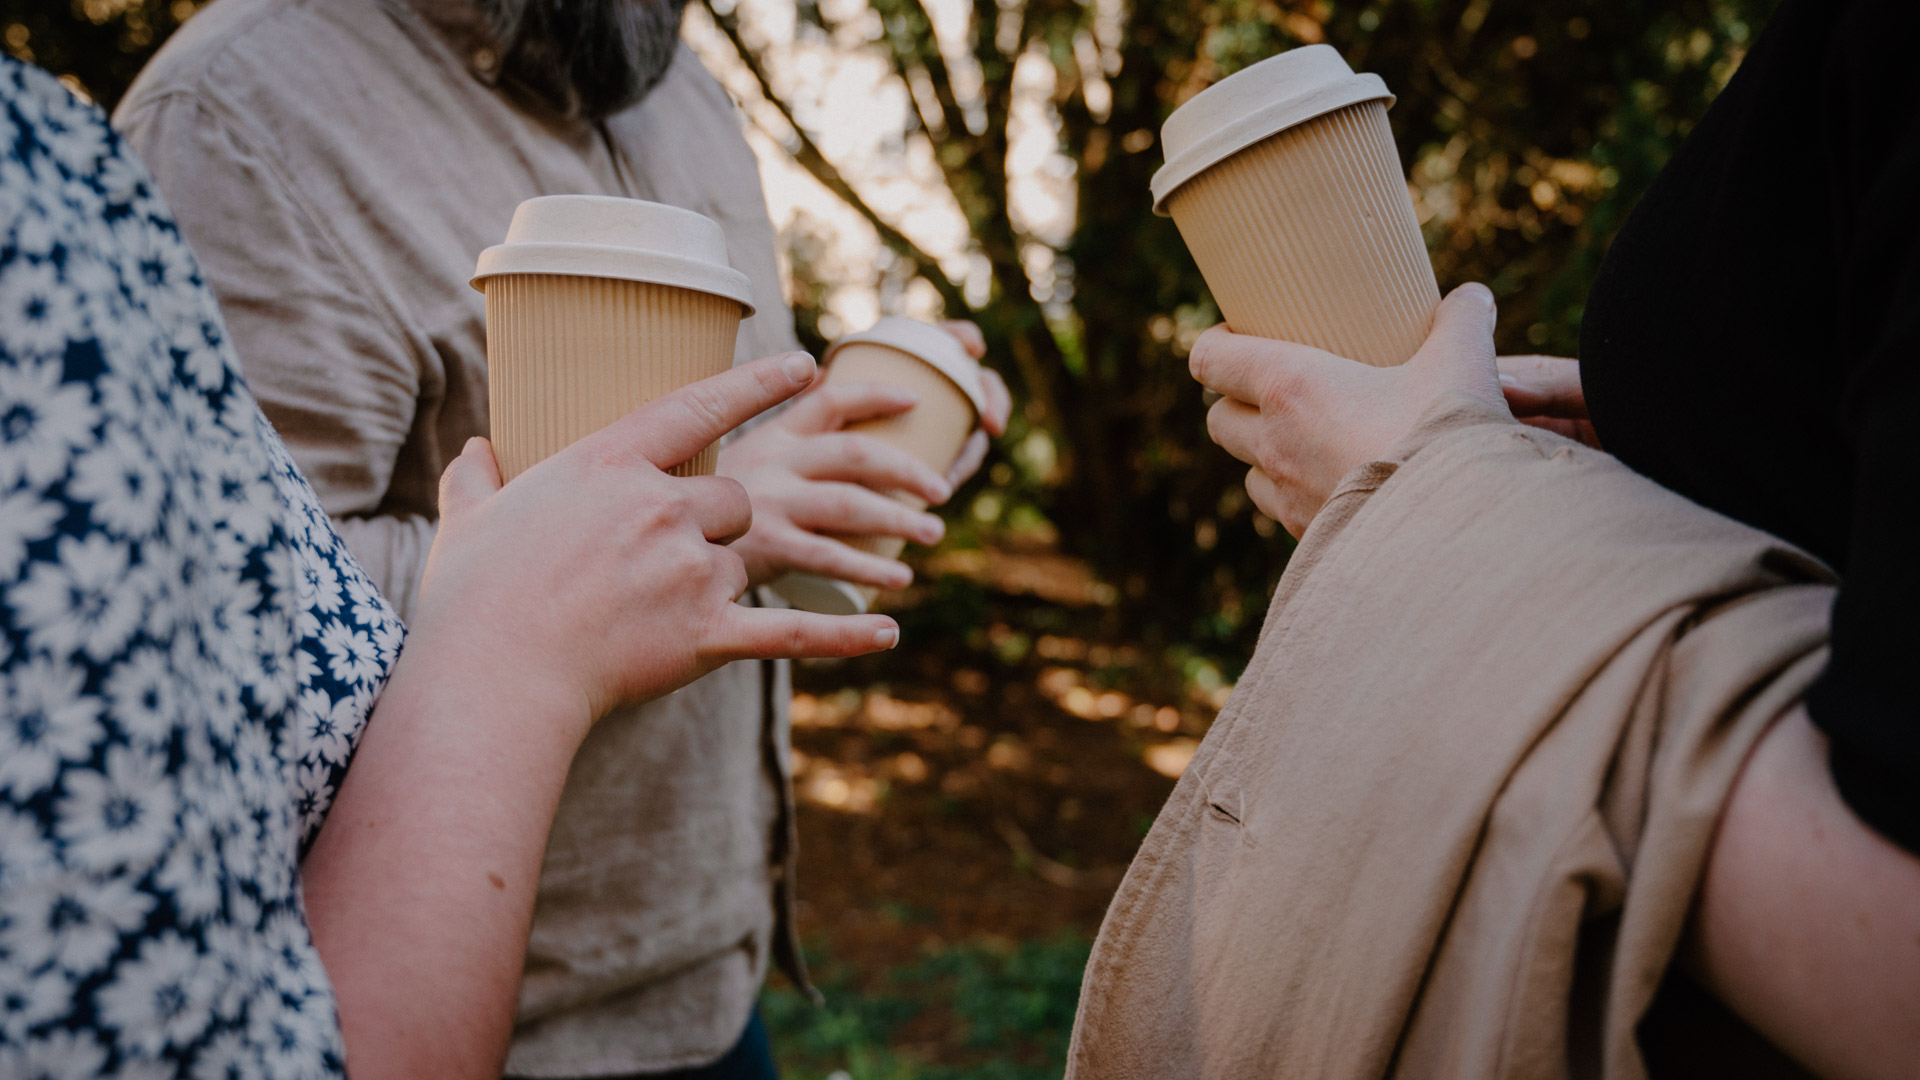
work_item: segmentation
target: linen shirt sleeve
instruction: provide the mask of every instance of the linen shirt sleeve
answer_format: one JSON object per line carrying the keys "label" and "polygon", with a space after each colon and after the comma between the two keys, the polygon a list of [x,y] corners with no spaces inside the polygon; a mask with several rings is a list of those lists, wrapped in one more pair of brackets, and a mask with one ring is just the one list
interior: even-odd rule
{"label": "linen shirt sleeve", "polygon": [[1838,73],[1829,107],[1837,185],[1839,240],[1846,279],[1840,287],[1842,348],[1862,358],[1845,393],[1843,422],[1854,454],[1853,516],[1845,580],[1834,609],[1831,663],[1809,697],[1810,716],[1831,738],[1830,764],[1841,795],[1864,821],[1911,852],[1920,853],[1920,685],[1913,680],[1915,611],[1920,611],[1920,562],[1915,561],[1916,528],[1920,526],[1920,405],[1920,221],[1912,211],[1913,192],[1920,191],[1920,91],[1905,71],[1899,50],[1920,28],[1920,15],[1907,0],[1856,4],[1837,37],[1829,73]]}
{"label": "linen shirt sleeve", "polygon": [[361,565],[404,617],[410,611],[435,525],[425,517],[382,510],[398,457],[413,425],[422,386],[422,365],[388,302],[372,290],[270,152],[268,135],[250,131],[209,103],[181,91],[116,116],[116,124],[153,171],[220,302],[250,387]]}

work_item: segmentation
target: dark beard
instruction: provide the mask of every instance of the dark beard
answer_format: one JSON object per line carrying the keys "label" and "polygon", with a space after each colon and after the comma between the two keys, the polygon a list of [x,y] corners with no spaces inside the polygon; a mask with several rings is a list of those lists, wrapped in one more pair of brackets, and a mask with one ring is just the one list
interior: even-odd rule
{"label": "dark beard", "polygon": [[499,76],[503,85],[529,96],[566,118],[596,122],[636,104],[663,78],[675,54],[682,15],[688,0],[474,0],[501,42]]}

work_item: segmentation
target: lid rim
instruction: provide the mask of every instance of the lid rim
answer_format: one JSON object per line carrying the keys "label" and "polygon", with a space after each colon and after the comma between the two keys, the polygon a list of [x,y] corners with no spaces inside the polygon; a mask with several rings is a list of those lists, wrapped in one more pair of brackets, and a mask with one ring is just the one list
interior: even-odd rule
{"label": "lid rim", "polygon": [[744,306],[743,319],[755,313],[749,277],[734,268],[661,251],[571,242],[509,242],[484,249],[468,284],[479,292],[488,278],[518,274],[597,277],[682,288],[731,300]]}
{"label": "lid rim", "polygon": [[[1166,202],[1175,191],[1212,167],[1263,140],[1337,110],[1379,99],[1391,108],[1396,99],[1379,75],[1349,72],[1334,80],[1321,82],[1264,105],[1219,126],[1181,148],[1168,159],[1150,180],[1154,213],[1167,217]],[[1176,128],[1181,112],[1192,108],[1208,94],[1256,71],[1262,65],[1257,64],[1215,84],[1175,111],[1162,126],[1162,145]],[[1293,50],[1260,62],[1265,65],[1303,50]],[[1219,109],[1220,98],[1201,106]],[[1308,46],[1309,50],[1332,50],[1327,46]],[[1271,72],[1264,77],[1272,80],[1276,74]]]}
{"label": "lid rim", "polygon": [[[958,341],[941,328],[918,320],[897,316],[883,317],[867,330],[837,338],[821,355],[821,366],[826,367],[843,347],[858,344],[872,344],[894,349],[913,357],[933,368],[955,385],[974,407],[976,422],[986,413],[985,394],[980,385],[981,364],[968,355]],[[940,335],[941,342],[925,336],[929,333]]]}

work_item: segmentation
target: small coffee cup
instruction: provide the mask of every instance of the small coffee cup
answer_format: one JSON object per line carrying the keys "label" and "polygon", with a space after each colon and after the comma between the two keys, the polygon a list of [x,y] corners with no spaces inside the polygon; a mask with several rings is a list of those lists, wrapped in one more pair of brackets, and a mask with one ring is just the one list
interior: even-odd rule
{"label": "small coffee cup", "polygon": [[[714,221],[693,211],[640,200],[595,196],[549,196],[526,200],[516,209],[504,243],[482,252],[471,285],[486,294],[490,424],[496,458],[505,481],[656,398],[731,368],[740,321],[753,313],[749,278],[728,265],[724,234]],[[671,470],[678,475],[710,475],[714,470],[718,449],[710,447]]]}
{"label": "small coffee cup", "polygon": [[1424,341],[1440,296],[1385,114],[1394,99],[1379,76],[1355,73],[1332,46],[1314,45],[1295,49],[1252,65],[1195,96],[1169,116],[1161,134],[1168,160],[1150,181],[1156,212],[1173,217],[1232,331],[1301,343],[1380,367],[1406,362]]}
{"label": "small coffee cup", "polygon": [[[841,338],[823,356],[827,381],[882,383],[911,390],[919,397],[916,406],[902,414],[849,425],[846,430],[872,436],[906,451],[944,476],[953,466],[986,408],[980,367],[953,336],[936,326],[906,318],[888,317],[866,331]],[[867,612],[879,590],[809,574],[787,574],[775,582],[772,589],[795,608],[830,614],[861,614]],[[900,537],[857,537],[844,540],[852,547],[890,559],[898,559],[906,544]],[[926,509],[926,502],[906,493],[894,493],[893,498],[916,509]]]}

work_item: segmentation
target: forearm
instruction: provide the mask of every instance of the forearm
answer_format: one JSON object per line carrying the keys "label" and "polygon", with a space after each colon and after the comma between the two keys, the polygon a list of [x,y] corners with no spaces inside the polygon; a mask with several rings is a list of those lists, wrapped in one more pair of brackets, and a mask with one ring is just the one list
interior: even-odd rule
{"label": "forearm", "polygon": [[1825,766],[1825,743],[1801,707],[1782,719],[1756,749],[1730,795],[1704,877],[1688,945],[1688,964],[1699,978],[1736,1013],[1789,1054],[1828,1080],[1908,1077],[1920,1055],[1920,861],[1865,827],[1840,800]]}
{"label": "forearm", "polygon": [[311,931],[335,988],[353,1076],[365,1080],[387,1077],[497,1077],[503,1064],[545,843],[571,760],[590,724],[587,708],[558,694],[542,694],[507,657],[461,656],[428,634],[408,641],[334,807],[302,870]]}

